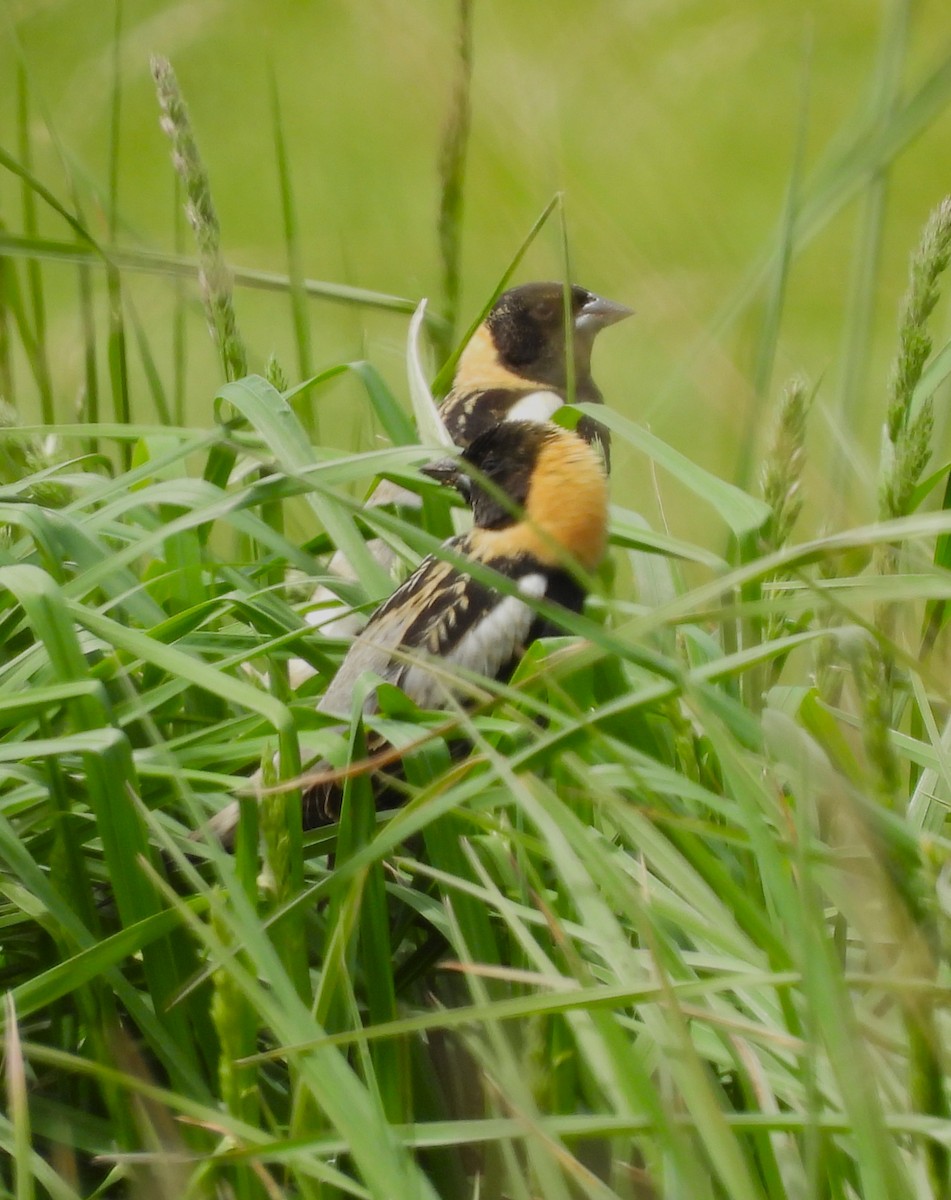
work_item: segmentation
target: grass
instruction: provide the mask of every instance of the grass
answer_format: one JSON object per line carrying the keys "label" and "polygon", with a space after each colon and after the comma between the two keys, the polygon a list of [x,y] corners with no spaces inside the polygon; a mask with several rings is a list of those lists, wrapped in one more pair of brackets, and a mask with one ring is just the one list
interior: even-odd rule
{"label": "grass", "polygon": [[[760,485],[752,481],[758,443],[739,438],[731,484],[622,413],[608,410],[616,454],[654,476],[662,507],[675,488],[706,518],[686,537],[618,505],[612,515],[613,576],[562,638],[532,646],[510,686],[479,682],[473,710],[421,715],[395,693],[372,724],[406,749],[407,805],[378,817],[363,776],[352,777],[340,826],[301,838],[294,790],[245,800],[235,855],[187,839],[276,748],[285,781],[340,737],[318,725],[313,706],[346,647],[312,634],[302,617],[334,547],[345,550],[358,571],[346,598],[370,606],[393,586],[363,547],[368,533],[391,541],[409,563],[440,541],[451,519],[429,491],[420,528],[358,503],[380,472],[420,486],[413,468],[431,454],[375,363],[338,361],[307,377],[306,297],[409,314],[415,302],[303,278],[287,146],[277,137],[288,273],[253,280],[289,308],[297,360],[247,375],[231,272],[213,222],[208,179],[170,74],[160,68],[163,102],[198,232],[221,379],[200,423],[181,420],[187,325],[199,295],[184,242],[173,255],[120,249],[111,171],[108,241],[93,234],[73,183],[54,191],[32,169],[29,77],[21,78],[21,144],[0,161],[23,188],[17,228],[1,235],[0,377],[39,397],[42,424],[0,427],[0,971],[6,998],[0,1185],[12,1196],[467,1198],[684,1197],[762,1200],[949,1197],[947,813],[951,799],[947,673],[948,466],[931,421],[951,357],[933,346],[935,298],[945,284],[947,207],[938,207],[917,251],[894,345],[895,368],[861,418],[887,425],[887,450],[865,506],[882,519],[799,533],[823,384],[773,382],[790,278],[812,229],[864,186],[858,251],[869,265],[884,216],[875,164],[889,138],[910,138],[940,110],[933,87],[895,101],[895,61],[883,54],[873,110],[893,120],[873,146],[862,132],[823,174],[793,172],[774,247],[757,273],[766,297],[752,374],[772,413]],[[415,417],[432,443],[428,378],[443,386],[458,338],[459,249],[472,57],[469,4],[461,3],[457,92],[445,141],[440,230],[448,314],[416,314],[406,352]],[[78,424],[51,385],[50,271],[75,271],[87,383]],[[388,445],[350,454],[311,439],[323,396],[346,373]],[[131,280],[143,268],[168,275],[175,295],[168,339],[137,315]],[[871,331],[865,290],[856,283],[843,358],[858,372]],[[467,762],[452,762],[441,737],[448,719],[475,747]],[[297,693],[287,687],[286,662],[303,656],[317,672]],[[41,236],[37,206],[67,221],[66,240]],[[359,761],[366,731],[356,722],[344,750]],[[516,250],[507,277],[558,204]],[[283,112],[275,83],[271,123],[280,135]],[[107,280],[105,322],[91,279]],[[839,394],[845,421],[861,388]],[[443,348],[427,375],[426,343]],[[106,361],[110,412],[97,379]]]}

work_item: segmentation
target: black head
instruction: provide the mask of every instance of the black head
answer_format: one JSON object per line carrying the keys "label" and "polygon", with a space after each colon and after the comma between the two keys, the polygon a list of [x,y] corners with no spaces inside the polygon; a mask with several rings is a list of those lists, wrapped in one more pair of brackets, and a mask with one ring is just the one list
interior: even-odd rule
{"label": "black head", "polygon": [[[502,294],[486,318],[499,359],[504,366],[525,378],[563,388],[567,385],[565,344],[566,340],[566,294],[564,285],[558,282],[537,282],[519,286]],[[626,306],[604,299],[576,285],[570,288],[567,298],[570,305],[570,319],[573,332],[573,354],[576,373],[579,380],[585,378],[590,368],[590,353],[595,335],[599,330],[631,314]]]}

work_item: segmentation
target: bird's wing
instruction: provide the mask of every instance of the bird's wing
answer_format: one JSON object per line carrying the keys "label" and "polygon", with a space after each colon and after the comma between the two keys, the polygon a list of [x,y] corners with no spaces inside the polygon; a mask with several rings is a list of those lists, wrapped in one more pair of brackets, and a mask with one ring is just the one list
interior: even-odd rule
{"label": "bird's wing", "polygon": [[[441,609],[463,576],[450,564],[429,555],[417,569],[376,611],[351,646],[335,676],[318,705],[319,711],[348,715],[351,709],[353,689],[362,675],[369,671],[398,686],[403,663],[393,655],[395,651],[416,646],[420,622],[425,622]],[[447,544],[461,554],[465,552],[466,534],[451,541]],[[364,705],[365,712],[375,710],[375,695],[369,694]],[[413,636],[407,637],[409,630],[414,630]]]}
{"label": "bird's wing", "polygon": [[[459,574],[445,603],[434,607],[427,625],[425,638],[418,644],[428,660],[408,663],[400,676],[399,685],[422,707],[440,707],[453,689],[453,667],[461,667],[466,671],[492,678],[498,678],[523,651],[529,640],[536,613],[518,596],[504,595],[468,576]],[[548,578],[542,572],[519,575],[518,586],[523,595],[539,597],[545,594]],[[486,563],[508,574],[511,563]]]}
{"label": "bird's wing", "polygon": [[[318,707],[322,711],[346,715],[350,711],[353,689],[362,675],[369,671],[402,688],[420,707],[439,707],[444,698],[453,666],[494,678],[517,656],[528,641],[535,614],[518,596],[504,596],[445,561],[430,556],[373,616],[350,649]],[[496,560],[484,564],[518,579],[519,590],[527,597],[545,595],[548,577],[517,562]],[[480,558],[476,530],[451,540],[447,546],[457,554]],[[375,707],[375,696],[369,694],[363,708],[370,713]]]}

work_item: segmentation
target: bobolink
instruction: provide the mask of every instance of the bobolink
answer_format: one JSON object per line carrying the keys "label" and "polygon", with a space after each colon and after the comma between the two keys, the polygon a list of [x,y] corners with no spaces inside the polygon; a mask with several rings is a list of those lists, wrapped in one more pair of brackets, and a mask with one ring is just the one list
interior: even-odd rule
{"label": "bobolink", "polygon": [[[474,528],[445,542],[441,554],[427,556],[412,575],[376,610],[352,644],[316,709],[321,712],[349,719],[355,686],[368,673],[400,688],[421,708],[445,707],[453,669],[501,680],[508,678],[525,649],[535,638],[556,632],[559,626],[543,617],[517,595],[505,594],[467,573],[457,560],[467,559],[508,577],[525,599],[544,599],[578,613],[586,595],[584,577],[598,567],[606,547],[608,496],[606,475],[600,454],[582,438],[551,423],[514,421],[499,423],[478,436],[458,460],[445,460],[422,469],[459,489],[471,504]],[[304,792],[304,827],[315,828],[338,818],[341,793],[339,783],[317,783]],[[230,843],[238,811],[232,805],[214,818],[209,827],[226,845]],[[376,691],[370,689],[362,703],[365,714],[377,710]]]}
{"label": "bobolink", "polygon": [[[350,715],[354,686],[368,672],[402,689],[420,708],[443,708],[451,686],[446,677],[454,668],[495,679],[507,679],[530,642],[559,628],[515,595],[507,595],[468,574],[456,561],[466,558],[509,578],[525,598],[545,599],[577,613],[585,598],[584,576],[598,566],[605,552],[608,498],[606,477],[600,454],[582,438],[550,423],[508,420],[479,434],[459,460],[422,469],[459,488],[471,503],[474,528],[443,543],[448,556],[432,555],[371,615],[317,706],[319,711],[342,716]],[[319,785],[305,793],[305,826],[310,829],[338,817],[339,785]],[[376,692],[369,691],[363,703],[364,713],[377,711]]]}
{"label": "bobolink", "polygon": [[[591,348],[599,331],[631,315],[632,309],[575,285],[567,292],[560,282],[534,282],[512,288],[500,296],[461,353],[451,389],[438,409],[453,443],[464,450],[479,434],[504,420],[547,421],[570,397],[580,402],[603,403],[603,397],[591,375]],[[306,618],[309,624],[337,635],[353,634],[359,626],[348,608],[328,589],[320,586],[312,599],[322,607],[312,609]],[[386,504],[419,507],[418,496],[394,484],[383,482],[366,501],[368,507]],[[586,415],[576,428],[582,438],[597,445],[609,465],[609,438],[606,430]],[[385,542],[376,539],[368,544],[377,559],[389,570],[395,557]],[[289,671],[295,686],[314,672],[303,660],[293,660]],[[354,577],[346,557],[339,553],[331,559],[330,571],[345,578]],[[570,306],[571,344],[566,339],[566,299]],[[569,386],[569,371],[573,369],[573,386]]]}
{"label": "bobolink", "polygon": [[[591,375],[591,353],[597,332],[631,315],[632,310],[574,285],[569,291],[571,339],[570,349],[566,337],[566,290],[560,282],[538,282],[518,286],[502,294],[470,340],[459,359],[451,391],[440,406],[440,414],[454,443],[464,448],[482,432],[503,420],[549,420],[555,411],[568,401],[570,392],[578,402],[600,403],[604,400]],[[607,462],[608,444],[606,432],[587,416],[578,425],[578,433],[587,440],[600,442]],[[569,371],[573,368],[573,388],[569,388]]]}

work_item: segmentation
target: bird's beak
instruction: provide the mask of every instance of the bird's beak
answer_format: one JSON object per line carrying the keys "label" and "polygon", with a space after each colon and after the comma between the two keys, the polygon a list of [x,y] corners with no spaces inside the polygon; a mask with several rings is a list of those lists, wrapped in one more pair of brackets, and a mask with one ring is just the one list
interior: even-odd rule
{"label": "bird's beak", "polygon": [[590,300],[582,306],[575,319],[575,325],[578,330],[596,332],[608,326],[616,323],[632,315],[634,310],[618,302],[612,301],[599,296],[593,296]]}
{"label": "bird's beak", "polygon": [[444,458],[418,467],[421,473],[442,484],[452,486],[468,500],[470,495],[471,487],[469,478],[461,471],[459,462],[451,458]]}

